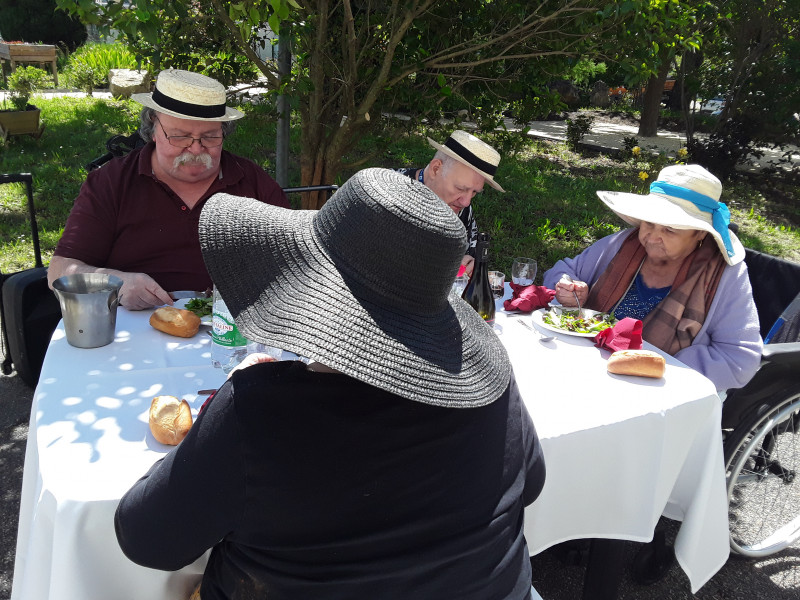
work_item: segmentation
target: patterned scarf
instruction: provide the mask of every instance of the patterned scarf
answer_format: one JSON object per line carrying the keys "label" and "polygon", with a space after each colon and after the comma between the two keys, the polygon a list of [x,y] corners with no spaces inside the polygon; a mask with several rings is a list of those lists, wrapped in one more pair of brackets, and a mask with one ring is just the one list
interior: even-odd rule
{"label": "patterned scarf", "polygon": [[[704,322],[726,264],[712,236],[708,233],[697,249],[684,260],[674,280],[669,293],[651,312],[643,321],[643,339],[671,355],[686,347],[690,346]],[[638,242],[638,227],[626,238],[617,254],[591,289],[586,303],[587,307],[608,313],[626,293],[646,256],[645,248]]]}

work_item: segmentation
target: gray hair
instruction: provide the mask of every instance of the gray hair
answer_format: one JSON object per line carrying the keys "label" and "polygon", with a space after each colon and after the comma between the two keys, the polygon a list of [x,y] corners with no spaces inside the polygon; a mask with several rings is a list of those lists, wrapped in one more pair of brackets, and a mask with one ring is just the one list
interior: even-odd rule
{"label": "gray hair", "polygon": [[[140,116],[139,136],[146,142],[152,141],[155,127],[155,121],[158,114],[155,109],[148,107],[143,107]],[[227,137],[236,130],[236,121],[225,121],[221,122],[222,128],[222,136]]]}
{"label": "gray hair", "polygon": [[445,175],[447,174],[455,160],[449,155],[440,150],[437,150],[432,160],[439,159],[442,163],[442,174]]}

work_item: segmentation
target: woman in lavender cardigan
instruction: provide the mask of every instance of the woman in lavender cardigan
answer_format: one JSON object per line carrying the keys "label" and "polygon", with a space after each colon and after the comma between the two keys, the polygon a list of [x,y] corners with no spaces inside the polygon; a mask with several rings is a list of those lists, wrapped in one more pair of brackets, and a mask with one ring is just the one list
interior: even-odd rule
{"label": "woman in lavender cardigan", "polygon": [[614,311],[616,318],[631,317],[643,320],[643,338],[708,377],[719,391],[745,386],[759,366],[762,346],[759,323],[741,243],[729,229],[730,214],[725,204],[718,201],[723,187],[716,177],[698,165],[673,165],[662,170],[648,195],[598,191],[598,196],[619,216],[634,227],[601,239],[577,256],[559,261],[544,274],[544,285],[556,290],[556,299],[566,306],[575,305],[574,292],[586,307],[605,312]]}

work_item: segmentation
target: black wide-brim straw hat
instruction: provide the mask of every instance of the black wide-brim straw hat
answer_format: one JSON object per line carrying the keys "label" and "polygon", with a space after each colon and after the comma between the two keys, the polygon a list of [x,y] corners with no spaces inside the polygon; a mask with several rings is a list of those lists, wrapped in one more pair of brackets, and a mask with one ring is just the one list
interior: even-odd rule
{"label": "black wide-brim straw hat", "polygon": [[467,246],[465,229],[451,209],[423,184],[388,169],[365,169],[348,180],[319,211],[295,211],[236,196],[216,194],[205,203],[200,220],[200,240],[206,266],[242,333],[249,339],[304,355],[354,378],[408,399],[442,407],[468,408],[489,404],[501,395],[509,383],[511,368],[507,353],[489,324],[450,289]]}

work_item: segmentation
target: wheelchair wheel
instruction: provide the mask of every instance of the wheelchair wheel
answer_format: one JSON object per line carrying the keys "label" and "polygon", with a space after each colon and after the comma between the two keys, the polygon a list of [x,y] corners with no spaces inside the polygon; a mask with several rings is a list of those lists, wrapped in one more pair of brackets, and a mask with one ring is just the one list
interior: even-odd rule
{"label": "wheelchair wheel", "polygon": [[762,404],[756,412],[741,422],[725,440],[725,459],[729,516],[730,544],[733,552],[750,557],[763,557],[776,553],[793,544],[800,536],[800,476],[800,438],[800,389],[796,382],[786,387],[767,404]]}

